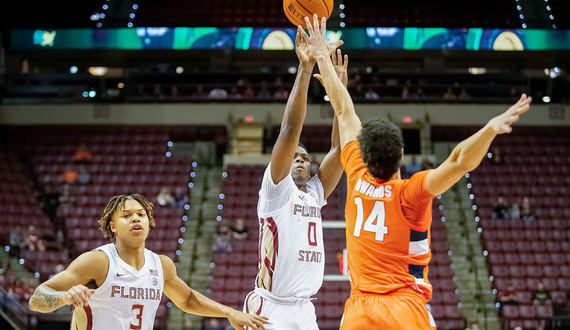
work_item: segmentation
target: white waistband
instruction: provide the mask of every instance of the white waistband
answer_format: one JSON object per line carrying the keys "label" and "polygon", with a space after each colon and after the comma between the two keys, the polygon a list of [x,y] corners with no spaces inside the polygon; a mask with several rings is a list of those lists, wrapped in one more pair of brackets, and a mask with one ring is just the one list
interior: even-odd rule
{"label": "white waistband", "polygon": [[270,291],[256,287],[254,290],[254,292],[263,298],[270,301],[274,303],[290,305],[297,305],[306,303],[317,298],[313,298],[307,297],[309,298],[286,297],[278,297],[271,293]]}

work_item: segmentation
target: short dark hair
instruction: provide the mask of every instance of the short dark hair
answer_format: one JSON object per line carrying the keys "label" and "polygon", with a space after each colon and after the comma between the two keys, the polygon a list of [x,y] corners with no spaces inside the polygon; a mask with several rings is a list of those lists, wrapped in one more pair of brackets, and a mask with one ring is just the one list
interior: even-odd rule
{"label": "short dark hair", "polygon": [[152,212],[154,205],[150,202],[143,196],[138,194],[132,194],[130,195],[121,195],[115,196],[110,200],[105,208],[103,215],[98,222],[100,225],[100,229],[103,233],[105,238],[113,240],[115,239],[115,233],[112,231],[109,223],[113,220],[114,215],[124,203],[128,200],[134,200],[141,204],[147,215],[149,219],[149,223],[151,227],[155,227],[155,223]]}
{"label": "short dark hair", "polygon": [[387,119],[383,118],[372,118],[362,124],[362,128],[358,138],[362,158],[369,172],[375,177],[385,180],[389,180],[399,169],[402,156],[402,149],[404,146],[403,136],[399,127]]}
{"label": "short dark hair", "polygon": [[300,142],[299,141],[298,146],[304,148],[307,153],[308,154],[309,154],[308,149]]}

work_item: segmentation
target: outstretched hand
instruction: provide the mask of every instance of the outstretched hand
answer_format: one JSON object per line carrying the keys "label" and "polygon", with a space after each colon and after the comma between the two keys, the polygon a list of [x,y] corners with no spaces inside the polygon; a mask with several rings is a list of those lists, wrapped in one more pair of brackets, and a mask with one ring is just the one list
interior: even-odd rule
{"label": "outstretched hand", "polygon": [[266,330],[264,324],[270,324],[267,317],[255,315],[248,314],[235,310],[234,310],[232,314],[228,316],[228,320],[233,327],[240,330],[243,329]]}
{"label": "outstretched hand", "polygon": [[[336,73],[342,84],[347,87],[348,78],[347,71],[348,61],[348,57],[345,53],[344,58],[344,65],[343,60],[341,50],[337,48],[336,55],[333,53],[331,57],[331,60]],[[320,74],[314,74],[314,77],[318,79],[324,87],[324,83]]]}
{"label": "outstretched hand", "polygon": [[500,115],[495,117],[489,121],[488,125],[493,128],[496,134],[510,133],[512,129],[511,125],[519,119],[520,115],[524,113],[529,109],[532,98],[527,96],[526,94],[522,94],[521,98],[505,112]]}
{"label": "outstretched hand", "polygon": [[323,55],[328,56],[334,53],[337,48],[343,44],[343,40],[340,40],[331,45],[326,39],[326,19],[322,16],[320,27],[318,23],[318,17],[315,13],[313,16],[313,24],[312,26],[307,16],[305,19],[309,36],[299,24],[298,29],[297,38],[301,37],[303,42],[307,48],[309,57],[315,59],[319,55]]}

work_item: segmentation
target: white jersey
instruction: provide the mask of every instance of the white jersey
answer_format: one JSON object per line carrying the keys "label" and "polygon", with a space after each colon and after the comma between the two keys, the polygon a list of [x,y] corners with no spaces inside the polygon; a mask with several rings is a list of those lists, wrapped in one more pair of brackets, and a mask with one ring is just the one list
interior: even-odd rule
{"label": "white jersey", "polygon": [[269,164],[264,174],[261,188],[259,192],[258,213],[260,224],[258,260],[259,271],[256,280],[256,291],[260,291],[270,296],[285,298],[307,298],[317,293],[323,282],[325,259],[322,232],[321,208],[326,204],[323,186],[317,174],[306,183],[306,192],[299,190],[292,178],[291,173],[275,186],[271,177],[271,164]]}
{"label": "white jersey", "polygon": [[103,284],[96,290],[87,307],[75,307],[70,330],[127,330],[131,329],[144,330],[153,330],[155,317],[160,302],[164,285],[164,281],[162,265],[158,255],[145,248],[144,255],[145,261],[142,270],[137,270],[123,261],[118,254],[115,245],[111,243],[98,248],[93,251],[102,251],[107,254],[109,261],[107,276]]}

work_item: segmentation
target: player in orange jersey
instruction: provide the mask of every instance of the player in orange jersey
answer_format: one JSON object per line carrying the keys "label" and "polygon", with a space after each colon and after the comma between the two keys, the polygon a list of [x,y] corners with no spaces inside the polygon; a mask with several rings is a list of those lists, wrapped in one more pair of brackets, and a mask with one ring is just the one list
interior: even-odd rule
{"label": "player in orange jersey", "polygon": [[458,145],[446,161],[436,169],[418,172],[408,180],[401,180],[399,172],[400,162],[403,156],[403,140],[400,128],[385,119],[373,119],[361,124],[349,94],[336,75],[326,50],[326,40],[315,15],[313,25],[306,19],[310,37],[302,31],[311,53],[317,60],[324,85],[338,118],[342,151],[341,159],[347,175],[346,234],[352,293],[346,303],[341,330],[352,329],[435,329],[435,322],[425,306],[431,297],[432,289],[428,279],[428,264],[431,258],[429,229],[431,224],[431,209],[432,199],[446,191],[466,173],[476,168],[486,154],[488,147],[497,135],[512,132],[511,124],[529,109],[531,98],[523,94],[519,101],[505,112],[490,120],[481,130]]}

